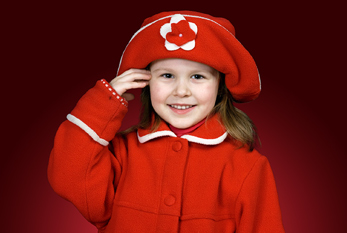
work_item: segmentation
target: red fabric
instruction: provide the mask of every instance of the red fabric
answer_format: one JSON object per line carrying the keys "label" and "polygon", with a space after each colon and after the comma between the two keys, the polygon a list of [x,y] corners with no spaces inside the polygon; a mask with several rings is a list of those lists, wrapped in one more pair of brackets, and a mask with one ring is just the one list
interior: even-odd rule
{"label": "red fabric", "polygon": [[[57,193],[74,204],[87,220],[96,225],[100,233],[133,232],[178,232],[182,233],[199,232],[207,233],[224,232],[251,233],[284,233],[275,182],[268,160],[256,151],[250,152],[245,148],[239,148],[229,137],[218,145],[210,146],[190,142],[183,138],[163,136],[154,138],[144,143],[139,143],[136,131],[123,136],[115,135],[127,111],[126,107],[99,81],[96,86],[87,92],[80,100],[71,113],[90,127],[101,138],[113,142],[109,147],[105,147],[95,141],[83,130],[69,121],[63,122],[57,132],[48,167],[48,176],[50,184]],[[213,117],[194,131],[194,135],[202,137],[212,131],[215,137],[223,133],[217,118]],[[159,128],[166,132],[171,130],[163,121]]]}
{"label": "red fabric", "polygon": [[206,119],[205,119],[201,121],[195,125],[185,129],[180,129],[175,127],[171,125],[169,125],[170,129],[179,137],[181,137],[181,136],[192,132],[204,123]]}
{"label": "red fabric", "polygon": [[[256,98],[260,92],[260,81],[257,67],[251,55],[235,37],[235,31],[233,25],[226,19],[191,11],[177,11],[173,12],[165,12],[158,14],[146,19],[143,23],[141,29],[135,33],[125,49],[118,70],[118,75],[131,68],[145,68],[152,62],[159,59],[170,58],[179,58],[186,59],[206,64],[225,74],[225,81],[227,86],[236,101],[243,102],[247,102]],[[168,50],[167,46],[167,41],[182,47],[182,43],[193,42],[193,44],[188,50],[181,48],[174,50]],[[165,24],[171,24],[171,32],[167,33],[164,39],[160,32]],[[171,23],[171,19],[178,14],[183,15],[185,20]],[[196,25],[197,33],[193,32],[193,26],[188,23]],[[178,36],[182,33],[182,37]]]}
{"label": "red fabric", "polygon": [[172,32],[168,33],[166,39],[170,42],[175,44],[179,46],[181,46],[186,43],[193,40],[196,37],[194,32],[189,26],[188,22],[186,21],[180,21],[180,22],[172,24]]}

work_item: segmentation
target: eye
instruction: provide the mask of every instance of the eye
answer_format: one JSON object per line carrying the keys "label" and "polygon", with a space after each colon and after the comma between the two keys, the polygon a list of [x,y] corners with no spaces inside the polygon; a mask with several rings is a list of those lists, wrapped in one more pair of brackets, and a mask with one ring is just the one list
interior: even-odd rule
{"label": "eye", "polygon": [[196,80],[203,79],[204,79],[204,76],[197,74],[196,74],[191,77],[194,79],[198,79]]}
{"label": "eye", "polygon": [[173,75],[169,73],[165,73],[165,74],[160,75],[165,78],[169,78],[167,79],[173,78]]}

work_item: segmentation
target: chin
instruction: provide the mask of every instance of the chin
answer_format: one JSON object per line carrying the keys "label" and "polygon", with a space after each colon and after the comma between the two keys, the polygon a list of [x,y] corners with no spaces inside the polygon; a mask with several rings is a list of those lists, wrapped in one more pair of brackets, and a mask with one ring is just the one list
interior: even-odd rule
{"label": "chin", "polygon": [[185,123],[181,122],[183,123],[172,122],[174,123],[169,123],[176,128],[181,129],[185,129],[190,127],[194,125],[193,123],[187,123],[189,122]]}

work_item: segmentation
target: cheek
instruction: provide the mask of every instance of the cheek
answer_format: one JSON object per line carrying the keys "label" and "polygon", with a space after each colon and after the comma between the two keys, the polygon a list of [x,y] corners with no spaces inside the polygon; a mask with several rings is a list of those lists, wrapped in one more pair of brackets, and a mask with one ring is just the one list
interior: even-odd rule
{"label": "cheek", "polygon": [[164,99],[163,87],[162,87],[155,82],[150,82],[149,87],[150,85],[150,95],[152,103],[153,104],[155,104],[162,101],[162,99]]}
{"label": "cheek", "polygon": [[212,108],[214,107],[218,91],[218,88],[215,87],[215,85],[210,85],[212,86],[207,86],[203,88],[199,88],[198,91],[199,92],[197,96],[199,96],[200,101],[204,103]]}

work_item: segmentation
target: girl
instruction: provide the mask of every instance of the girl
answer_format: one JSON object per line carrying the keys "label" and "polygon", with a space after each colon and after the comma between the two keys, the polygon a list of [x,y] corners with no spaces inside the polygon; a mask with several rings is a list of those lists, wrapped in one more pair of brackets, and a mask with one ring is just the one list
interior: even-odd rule
{"label": "girl", "polygon": [[[109,83],[105,80],[101,80],[83,96],[58,130],[49,163],[48,174],[50,183],[57,193],[73,203],[88,221],[94,224],[100,232],[198,232],[277,233],[284,232],[274,179],[268,160],[254,149],[255,130],[252,123],[248,117],[233,106],[232,101],[247,102],[256,98],[260,91],[260,82],[257,68],[251,56],[234,36],[234,28],[228,20],[190,11],[164,12],[146,19],[127,45],[120,62],[117,77]],[[116,134],[127,111],[128,101],[134,97],[126,91],[142,87],[143,112],[139,125],[121,134]]]}

